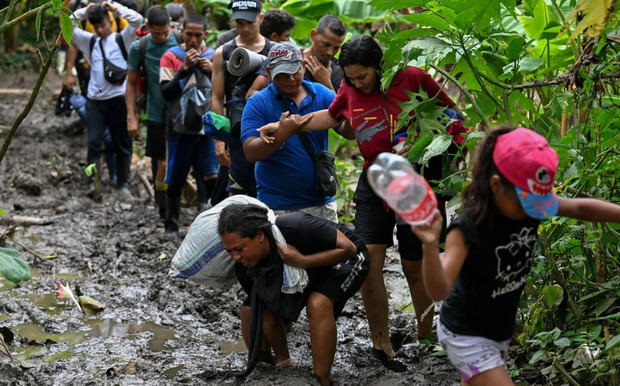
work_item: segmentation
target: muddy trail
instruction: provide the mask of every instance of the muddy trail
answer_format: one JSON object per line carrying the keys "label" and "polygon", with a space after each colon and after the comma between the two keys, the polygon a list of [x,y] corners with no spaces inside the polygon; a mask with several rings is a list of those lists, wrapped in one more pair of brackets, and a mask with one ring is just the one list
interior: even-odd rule
{"label": "muddy trail", "polygon": [[[132,172],[133,202],[123,202],[108,182],[106,173],[102,178],[103,199],[99,203],[86,196],[87,186],[85,175],[86,136],[75,113],[69,118],[54,116],[54,95],[60,90],[60,78],[50,73],[32,111],[20,129],[0,167],[0,208],[6,213],[0,220],[0,235],[10,227],[11,216],[30,216],[52,222],[46,225],[18,226],[10,238],[5,238],[5,246],[19,250],[21,257],[31,264],[32,280],[15,285],[4,279],[0,279],[0,327],[7,329],[15,335],[9,344],[14,360],[0,354],[0,385],[76,385],[99,384],[143,385],[205,384],[296,385],[317,384],[313,377],[307,322],[304,311],[288,336],[292,358],[297,367],[293,369],[277,369],[262,364],[244,381],[233,379],[204,381],[198,375],[207,369],[244,369],[248,352],[242,342],[238,313],[243,296],[238,285],[227,288],[209,288],[185,280],[168,278],[169,263],[181,241],[165,239],[154,206],[137,174],[149,175],[147,159],[138,160]],[[338,347],[332,372],[333,380],[342,385],[458,385],[460,380],[444,355],[436,353],[436,346],[419,344],[414,338],[416,328],[406,284],[392,247],[386,266],[386,282],[390,290],[391,326],[399,357],[410,368],[405,373],[393,373],[371,357],[369,333],[360,296],[351,299],[338,323]],[[2,74],[0,80],[4,90],[0,97],[0,137],[2,141],[14,119],[26,102],[36,74]],[[105,310],[95,316],[86,316],[68,302],[58,299],[55,292],[57,280],[68,281],[70,286],[106,304]],[[188,227],[197,212],[192,206],[182,211],[182,220]]]}

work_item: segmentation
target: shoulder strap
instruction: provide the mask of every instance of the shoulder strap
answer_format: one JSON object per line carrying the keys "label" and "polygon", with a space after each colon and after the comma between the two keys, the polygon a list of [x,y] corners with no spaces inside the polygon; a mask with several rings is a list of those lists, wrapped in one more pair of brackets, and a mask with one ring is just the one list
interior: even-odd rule
{"label": "shoulder strap", "polygon": [[228,60],[229,59],[232,52],[235,48],[237,48],[235,39],[232,39],[232,40],[225,43],[222,47],[222,55],[224,60]]}
{"label": "shoulder strap", "polygon": [[214,55],[214,51],[212,48],[208,47],[199,55],[204,58],[212,59],[213,55]]}
{"label": "shoulder strap", "polygon": [[[315,159],[314,154],[312,150],[311,145],[305,133],[301,131],[297,133],[303,146],[310,158],[314,165]],[[280,95],[276,97],[280,102],[283,108],[284,112],[290,112],[290,109],[283,97],[284,96]]]}
{"label": "shoulder strap", "polygon": [[102,43],[102,39],[99,39],[99,44],[102,56],[105,62],[107,60],[106,57],[104,49]]}
{"label": "shoulder strap", "polygon": [[91,37],[90,41],[89,46],[90,55],[92,56],[92,51],[96,42],[97,36],[98,35],[93,34]]}
{"label": "shoulder strap", "polygon": [[185,61],[186,51],[179,46],[176,46],[169,49],[169,51],[170,51],[182,61]]}
{"label": "shoulder strap", "polygon": [[181,44],[184,42],[182,34],[178,31],[173,29],[172,32],[174,36],[177,43],[178,44],[180,45]]}
{"label": "shoulder strap", "polygon": [[139,63],[140,67],[145,67],[145,62],[146,50],[148,34],[139,39]]}
{"label": "shoulder strap", "polygon": [[128,59],[128,55],[126,50],[123,38],[121,34],[117,32],[116,37],[116,41],[121,51],[123,57],[125,61]]}
{"label": "shoulder strap", "polygon": [[120,15],[118,12],[114,12],[113,14],[116,24],[116,31],[114,32],[120,32],[122,29],[120,23]]}

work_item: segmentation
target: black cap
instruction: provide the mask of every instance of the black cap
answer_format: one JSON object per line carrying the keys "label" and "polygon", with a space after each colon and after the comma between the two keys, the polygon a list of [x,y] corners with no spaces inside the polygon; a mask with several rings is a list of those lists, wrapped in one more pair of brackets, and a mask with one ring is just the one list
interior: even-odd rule
{"label": "black cap", "polygon": [[234,0],[228,5],[232,10],[232,20],[241,19],[248,21],[253,22],[260,13],[261,11],[261,5],[260,1],[254,0]]}

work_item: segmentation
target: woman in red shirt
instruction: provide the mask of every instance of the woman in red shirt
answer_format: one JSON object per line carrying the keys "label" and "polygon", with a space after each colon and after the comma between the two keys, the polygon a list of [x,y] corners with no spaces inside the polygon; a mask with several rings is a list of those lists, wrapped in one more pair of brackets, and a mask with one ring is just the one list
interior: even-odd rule
{"label": "woman in red shirt", "polygon": [[[357,232],[364,238],[371,256],[371,269],[361,291],[368,318],[373,347],[372,352],[383,364],[396,371],[405,371],[404,365],[392,359],[395,354],[390,341],[388,321],[388,301],[382,273],[387,248],[393,245],[393,232],[396,225],[399,251],[402,267],[410,289],[418,323],[418,337],[422,338],[431,334],[433,313],[429,312],[427,317],[422,319],[422,314],[433,304],[424,288],[422,277],[422,245],[410,228],[378,197],[368,184],[366,173],[368,167],[381,152],[393,152],[393,137],[406,132],[406,127],[395,133],[397,118],[402,109],[397,104],[410,100],[405,91],[418,92],[421,87],[430,97],[436,96],[447,107],[453,107],[454,103],[428,73],[418,68],[409,66],[397,73],[386,92],[380,90],[382,50],[372,37],[361,35],[354,37],[343,45],[339,59],[345,75],[337,95],[328,109],[316,112],[303,117],[283,115],[280,121],[267,125],[259,130],[265,132],[265,141],[278,141],[278,129],[295,127],[304,131],[324,129],[338,126],[341,122],[346,121],[339,133],[350,139],[355,139],[364,158],[363,172],[360,176],[354,198],[356,205],[355,227]],[[441,157],[436,162],[431,161],[424,174],[427,179],[441,179]],[[407,154],[409,147],[400,150],[398,154]]]}

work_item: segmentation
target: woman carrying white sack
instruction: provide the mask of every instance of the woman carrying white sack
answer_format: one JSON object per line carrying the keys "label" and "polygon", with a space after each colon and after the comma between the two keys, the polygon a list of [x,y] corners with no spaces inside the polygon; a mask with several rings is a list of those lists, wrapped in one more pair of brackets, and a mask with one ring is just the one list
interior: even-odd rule
{"label": "woman carrying white sack", "polygon": [[[363,240],[352,231],[341,225],[304,213],[291,213],[276,217],[263,203],[248,203],[249,196],[244,198],[245,203],[234,203],[240,196],[233,196],[200,215],[192,225],[184,242],[186,243],[199,219],[214,210],[218,212],[218,231],[226,254],[223,260],[231,264],[236,277],[248,296],[241,307],[241,317],[243,337],[249,350],[247,369],[243,372],[207,371],[201,377],[247,376],[253,369],[258,361],[265,361],[279,367],[294,367],[290,358],[286,338],[285,322],[297,320],[302,309],[306,306],[310,332],[310,341],[315,374],[321,384],[328,384],[336,346],[336,319],[341,313],[347,301],[359,290],[367,275],[370,263],[369,255]],[[211,262],[199,268],[198,258],[194,260],[194,270],[210,266]],[[204,241],[202,250],[208,250],[208,243]],[[218,245],[217,240],[211,240],[211,245]],[[189,262],[185,265],[190,268],[193,263]]]}

